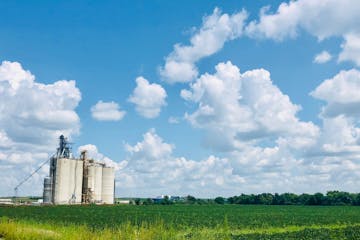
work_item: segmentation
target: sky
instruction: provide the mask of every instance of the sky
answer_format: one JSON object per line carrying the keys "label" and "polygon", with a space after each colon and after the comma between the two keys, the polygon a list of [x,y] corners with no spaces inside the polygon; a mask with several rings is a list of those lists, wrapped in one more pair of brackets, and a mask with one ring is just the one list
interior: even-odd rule
{"label": "sky", "polygon": [[[80,150],[86,149],[91,157],[116,168],[116,197],[154,197],[160,195],[192,195],[198,197],[234,196],[243,193],[283,192],[306,193],[325,192],[331,190],[357,192],[360,181],[360,17],[360,2],[356,0],[238,1],[108,1],[0,1],[0,34],[0,182],[0,196],[12,196],[16,185],[56,152],[59,135],[64,134],[73,144],[73,153],[78,156]],[[42,182],[49,170],[47,165],[19,188],[19,195],[42,195]]]}

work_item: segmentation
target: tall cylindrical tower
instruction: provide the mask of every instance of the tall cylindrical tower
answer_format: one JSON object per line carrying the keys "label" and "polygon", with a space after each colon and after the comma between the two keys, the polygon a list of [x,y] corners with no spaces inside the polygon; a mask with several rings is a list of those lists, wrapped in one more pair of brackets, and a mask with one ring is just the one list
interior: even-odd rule
{"label": "tall cylindrical tower", "polygon": [[52,181],[50,177],[46,177],[44,178],[44,182],[43,199],[43,203],[47,203],[48,204],[52,203]]}

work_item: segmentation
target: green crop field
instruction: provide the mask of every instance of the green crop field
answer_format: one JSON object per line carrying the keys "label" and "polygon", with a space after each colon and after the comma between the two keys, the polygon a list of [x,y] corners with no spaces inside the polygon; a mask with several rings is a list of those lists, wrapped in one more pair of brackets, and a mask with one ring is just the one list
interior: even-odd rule
{"label": "green crop field", "polygon": [[132,205],[110,206],[90,206],[32,206],[0,207],[0,238],[7,239],[360,239],[360,207],[350,206],[272,206],[250,205],[160,205],[138,206]]}

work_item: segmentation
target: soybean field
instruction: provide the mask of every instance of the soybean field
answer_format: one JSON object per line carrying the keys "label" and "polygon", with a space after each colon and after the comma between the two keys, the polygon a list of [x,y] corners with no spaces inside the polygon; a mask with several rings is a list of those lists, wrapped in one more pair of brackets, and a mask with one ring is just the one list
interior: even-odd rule
{"label": "soybean field", "polygon": [[275,206],[253,205],[228,205],[146,205],[142,206],[130,205],[98,206],[94,205],[78,206],[8,206],[0,207],[0,238],[7,239],[352,239],[360,239],[360,207],[352,206]]}

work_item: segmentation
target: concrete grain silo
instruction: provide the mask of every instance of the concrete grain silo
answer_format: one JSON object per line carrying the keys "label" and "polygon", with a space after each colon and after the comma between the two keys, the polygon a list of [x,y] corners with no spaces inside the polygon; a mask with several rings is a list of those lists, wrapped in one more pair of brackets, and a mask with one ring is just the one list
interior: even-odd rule
{"label": "concrete grain silo", "polygon": [[114,168],[108,167],[103,167],[102,170],[102,199],[103,203],[108,204],[113,204],[114,202],[114,198],[115,180],[114,182],[115,177],[115,173]]}
{"label": "concrete grain silo", "polygon": [[101,202],[102,188],[102,173],[103,165],[98,164],[94,164],[93,167],[94,167],[94,171],[95,175],[94,176],[94,191],[93,189],[94,195],[94,201],[97,202]]}
{"label": "concrete grain silo", "polygon": [[83,170],[83,165],[82,161],[78,159],[73,159],[61,158],[57,160],[55,179],[55,182],[53,186],[55,187],[55,191],[53,201],[56,204],[66,204],[70,203],[72,204],[81,203],[82,190]]}

